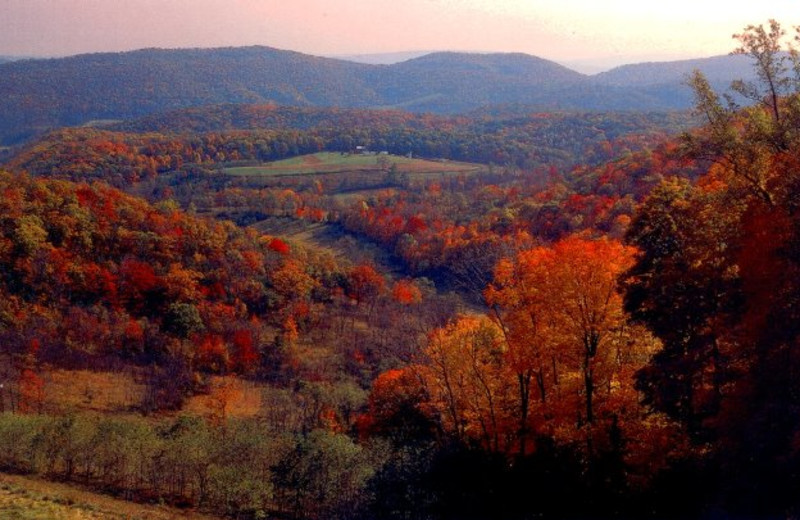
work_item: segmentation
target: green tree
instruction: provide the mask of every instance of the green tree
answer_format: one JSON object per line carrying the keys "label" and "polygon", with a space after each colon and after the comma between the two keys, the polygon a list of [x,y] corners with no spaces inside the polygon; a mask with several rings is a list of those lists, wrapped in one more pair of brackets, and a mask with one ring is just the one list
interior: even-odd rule
{"label": "green tree", "polygon": [[280,506],[290,511],[298,517],[335,519],[347,517],[367,500],[366,491],[368,482],[375,472],[375,466],[367,451],[346,436],[322,430],[314,430],[309,435],[298,440],[294,449],[285,454],[275,468],[276,497]]}
{"label": "green tree", "polygon": [[194,333],[203,331],[205,327],[199,312],[195,305],[188,303],[171,303],[168,308],[164,320],[165,329],[170,332],[181,338],[187,338]]}

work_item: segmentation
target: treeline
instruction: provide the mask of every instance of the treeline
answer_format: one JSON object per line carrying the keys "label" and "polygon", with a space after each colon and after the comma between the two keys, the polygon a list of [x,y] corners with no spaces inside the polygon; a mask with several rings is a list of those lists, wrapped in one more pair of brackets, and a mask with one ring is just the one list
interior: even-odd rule
{"label": "treeline", "polygon": [[35,474],[83,485],[131,500],[151,502],[165,501],[183,507],[193,507],[237,518],[262,518],[275,515],[297,518],[354,518],[353,513],[366,508],[369,502],[368,484],[385,457],[380,446],[366,447],[358,444],[345,434],[316,429],[305,435],[289,431],[276,431],[259,422],[226,422],[216,427],[201,419],[182,417],[175,420],[154,422],[136,418],[95,418],[81,415],[73,416],[17,415],[0,413],[0,441],[5,446],[0,456],[1,470]]}
{"label": "treeline", "polygon": [[190,108],[151,115],[137,120],[111,125],[109,129],[126,132],[141,133],[155,132],[169,134],[219,132],[238,130],[286,130],[339,129],[343,134],[373,129],[383,132],[393,129],[404,129],[416,131],[455,130],[461,129],[462,133],[490,135],[504,130],[512,137],[519,134],[538,137],[543,144],[559,143],[571,138],[576,141],[576,133],[585,138],[613,140],[629,134],[648,135],[675,132],[686,128],[694,121],[687,112],[576,112],[542,111],[526,105],[502,105],[461,115],[419,114],[392,109],[373,110],[361,109],[281,106],[273,104],[223,104]]}
{"label": "treeline", "polygon": [[422,413],[408,398],[396,401],[376,383],[371,402],[377,418],[354,431],[336,431],[314,414],[307,430],[286,427],[294,416],[275,414],[248,420],[208,420],[189,416],[155,420],[136,417],[99,417],[88,415],[46,415],[0,414],[0,439],[7,448],[0,455],[0,469],[70,482],[130,500],[168,503],[236,518],[277,517],[315,519],[405,518],[442,519],[528,518],[532,515],[548,518],[603,518],[644,514],[659,518],[673,518],[696,504],[675,503],[674,498],[648,487],[649,478],[629,488],[625,480],[627,470],[613,450],[597,449],[588,474],[582,443],[554,442],[546,437],[537,438],[535,452],[512,459],[442,434],[435,418]]}

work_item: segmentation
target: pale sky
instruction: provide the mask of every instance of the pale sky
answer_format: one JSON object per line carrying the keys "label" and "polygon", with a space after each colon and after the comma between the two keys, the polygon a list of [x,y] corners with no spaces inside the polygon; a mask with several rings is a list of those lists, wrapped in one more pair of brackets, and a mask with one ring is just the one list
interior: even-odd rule
{"label": "pale sky", "polygon": [[585,62],[594,64],[701,57],[727,53],[735,46],[731,35],[750,23],[763,23],[774,17],[787,27],[800,24],[800,0],[311,0],[0,0],[0,55],[61,56],[90,52],[121,51],[150,47],[176,48],[263,45],[318,55],[362,54],[422,50],[445,50],[491,52],[522,52],[565,63]]}

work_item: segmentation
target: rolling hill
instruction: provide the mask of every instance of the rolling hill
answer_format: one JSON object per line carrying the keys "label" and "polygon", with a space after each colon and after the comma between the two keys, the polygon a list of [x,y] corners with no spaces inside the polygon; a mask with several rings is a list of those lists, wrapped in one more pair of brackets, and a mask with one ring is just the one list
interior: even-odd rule
{"label": "rolling hill", "polygon": [[743,55],[723,55],[708,58],[684,60],[665,62],[652,62],[624,65],[596,75],[590,78],[594,83],[605,85],[647,87],[678,83],[696,69],[702,71],[712,85],[719,84],[724,88],[735,78],[754,79],[754,74],[750,58]]}
{"label": "rolling hill", "polygon": [[715,85],[741,75],[746,60],[725,57],[691,61],[626,66],[595,76],[586,76],[547,60],[523,54],[489,54],[435,53],[390,65],[372,65],[319,57],[265,47],[236,48],[167,50],[149,49],[123,53],[90,54],[58,59],[24,60],[0,64],[0,144],[14,144],[52,127],[80,125],[99,120],[126,120],[168,110],[222,103],[270,103],[295,106],[329,106],[363,108],[397,108],[415,112],[460,113],[495,104],[526,104],[537,110],[670,110],[687,108],[691,103],[690,90],[681,84],[687,71],[696,66],[709,71]]}
{"label": "rolling hill", "polygon": [[583,75],[550,61],[523,54],[486,54],[434,53],[390,66],[373,69],[373,83],[386,104],[410,110],[452,113],[461,112],[490,104],[519,101],[529,103],[538,103],[542,92],[568,88],[581,83],[584,79]]}
{"label": "rolling hill", "polygon": [[23,134],[54,126],[75,125],[98,119],[126,119],[164,110],[226,101],[236,103],[271,101],[289,105],[366,105],[379,103],[380,99],[371,93],[363,78],[368,66],[261,47],[232,49],[194,49],[175,51],[151,49],[119,54],[109,53],[83,55],[59,59],[18,61],[0,65],[0,114],[0,131],[7,141],[14,138],[13,132]]}
{"label": "rolling hill", "polygon": [[734,79],[755,80],[755,74],[750,57],[742,55],[722,55],[708,58],[662,62],[652,62],[626,65],[618,67],[591,77],[590,81],[599,86],[624,88],[632,87],[665,105],[676,106],[691,106],[693,102],[692,93],[685,85],[686,80],[694,70],[700,70],[706,77],[713,88],[719,92],[726,91]]}

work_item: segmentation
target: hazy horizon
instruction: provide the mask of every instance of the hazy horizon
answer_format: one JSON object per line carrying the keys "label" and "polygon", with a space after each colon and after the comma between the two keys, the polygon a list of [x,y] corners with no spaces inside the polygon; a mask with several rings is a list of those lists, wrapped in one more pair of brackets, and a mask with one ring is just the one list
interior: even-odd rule
{"label": "hazy horizon", "polygon": [[[531,55],[544,59],[549,60],[576,71],[589,75],[600,73],[621,66],[631,64],[638,64],[650,62],[668,62],[710,58],[729,54],[722,53],[713,55],[693,56],[652,55],[640,56],[635,55],[605,58],[578,60],[557,60],[541,55]],[[392,64],[433,53],[444,52],[453,52],[483,54],[491,54],[491,51],[468,50],[456,51],[442,49],[440,50],[412,51],[401,51],[384,53],[344,55],[330,55],[326,57],[369,64]]]}
{"label": "hazy horizon", "polygon": [[[545,56],[528,54],[539,58],[548,60],[586,75],[595,75],[622,66],[653,62],[668,62],[709,58],[722,55],[681,57],[682,56],[632,56],[580,60],[556,60]],[[353,54],[329,55],[309,54],[307,55],[373,65],[390,65],[434,53],[495,54],[503,54],[505,51],[487,51],[438,49],[440,50],[411,51]],[[65,55],[51,55],[29,56],[0,54],[0,58],[15,61],[30,59],[59,59],[86,54],[103,53],[116,53],[133,52],[151,49],[179,50],[228,48],[236,46],[224,47],[146,47],[122,51],[102,51]],[[284,51],[301,52],[294,49],[277,49]],[[515,51],[506,51],[507,54]]]}
{"label": "hazy horizon", "polygon": [[290,4],[272,0],[6,0],[0,10],[5,28],[0,33],[0,56],[57,57],[96,52],[118,52],[149,48],[204,48],[261,45],[319,56],[346,56],[420,52],[424,49],[461,52],[520,52],[548,59],[584,72],[595,72],[626,63],[700,58],[728,53],[734,46],[731,36],[748,24],[762,24],[774,17],[788,26],[797,23],[795,9],[786,2],[695,2],[688,0],[649,4],[620,0],[593,2],[589,0],[408,0],[402,4],[385,0],[341,0],[334,6],[321,0],[296,0]]}

